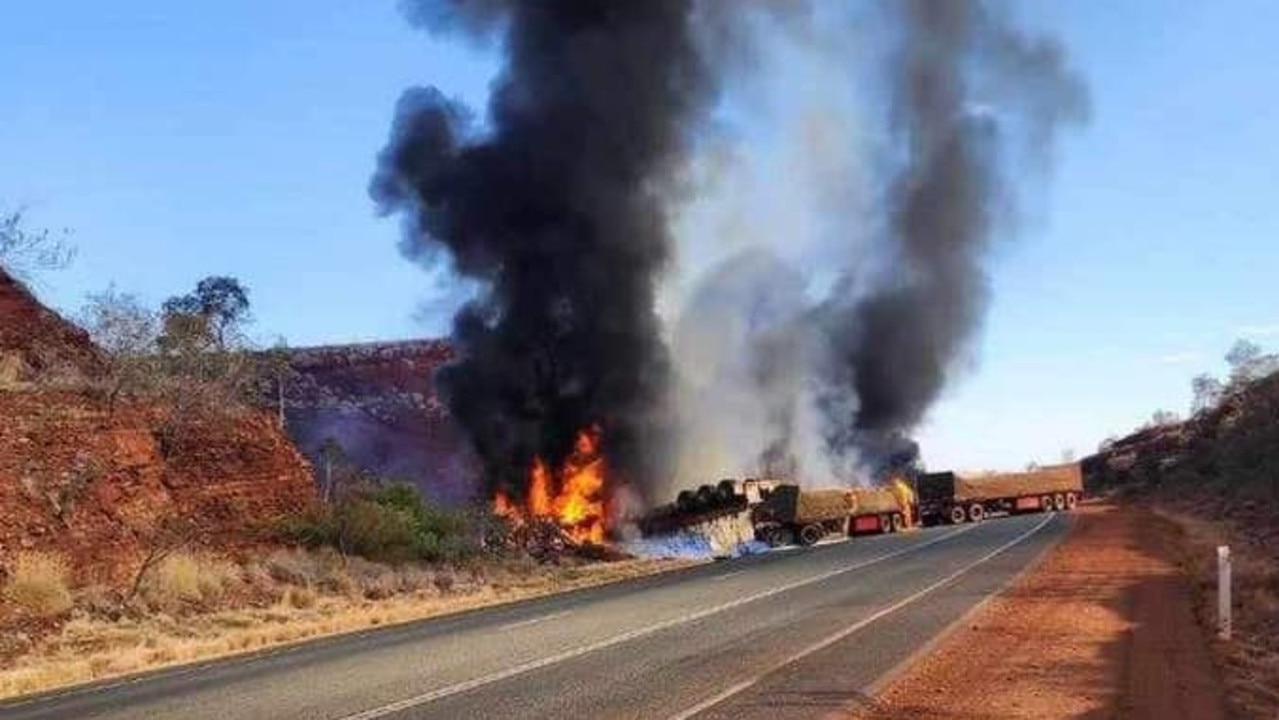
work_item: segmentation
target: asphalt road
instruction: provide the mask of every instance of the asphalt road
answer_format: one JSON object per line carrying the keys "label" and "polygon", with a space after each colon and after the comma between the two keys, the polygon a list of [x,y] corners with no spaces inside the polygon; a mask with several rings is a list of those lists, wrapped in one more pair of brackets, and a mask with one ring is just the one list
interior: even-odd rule
{"label": "asphalt road", "polygon": [[0,705],[0,718],[15,720],[161,718],[232,720],[239,718],[366,720],[377,718],[734,718],[817,718],[864,700],[868,689],[916,653],[974,605],[998,590],[1064,533],[1070,521],[1064,516],[1029,515],[970,525],[871,537],[725,562],[589,590],[301,645],[281,652],[189,667]]}

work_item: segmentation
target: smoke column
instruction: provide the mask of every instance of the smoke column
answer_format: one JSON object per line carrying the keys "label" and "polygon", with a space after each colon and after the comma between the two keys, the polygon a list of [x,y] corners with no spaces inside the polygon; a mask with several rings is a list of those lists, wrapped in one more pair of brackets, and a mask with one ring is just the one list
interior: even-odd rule
{"label": "smoke column", "polygon": [[437,384],[482,461],[487,485],[522,491],[532,456],[541,454],[555,467],[571,448],[575,432],[599,423],[611,469],[638,487],[663,474],[670,368],[655,307],[656,283],[672,252],[665,207],[693,127],[712,102],[715,89],[694,35],[695,13],[691,3],[679,0],[624,2],[413,0],[404,6],[410,20],[435,32],[456,31],[472,35],[500,35],[505,63],[494,86],[484,126],[434,88],[412,88],[400,99],[390,141],[382,153],[370,192],[383,211],[404,213],[409,228],[402,247],[410,257],[434,261],[442,248],[456,273],[479,284],[478,296],[455,315],[453,337],[462,359],[439,373]]}
{"label": "smoke column", "polygon": [[989,285],[984,263],[993,240],[1016,217],[1015,194],[1007,176],[1017,156],[1043,166],[1062,124],[1086,119],[1087,101],[1083,84],[1065,68],[1063,49],[1052,39],[1024,37],[989,6],[978,2],[910,0],[888,6],[901,44],[888,72],[892,171],[887,181],[882,246],[889,268],[867,295],[850,273],[823,306],[819,322],[828,345],[821,404],[827,420],[826,440],[833,454],[880,466],[910,460],[916,449],[906,437],[937,398],[980,327],[988,303]]}

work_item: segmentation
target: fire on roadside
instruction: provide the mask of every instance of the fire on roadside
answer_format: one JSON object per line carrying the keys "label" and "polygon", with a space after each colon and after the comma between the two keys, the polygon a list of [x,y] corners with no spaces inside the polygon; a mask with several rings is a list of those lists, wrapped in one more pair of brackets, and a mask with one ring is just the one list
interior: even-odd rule
{"label": "fire on roadside", "polygon": [[530,469],[527,495],[521,502],[499,491],[493,499],[494,512],[518,525],[537,520],[549,520],[555,522],[573,542],[602,544],[607,536],[605,493],[606,467],[600,447],[601,429],[594,425],[578,432],[572,452],[557,471],[553,471],[542,458],[535,458]]}
{"label": "fire on roadside", "polygon": [[914,527],[916,520],[914,516],[914,510],[916,506],[916,495],[910,483],[902,477],[895,477],[890,484],[890,488],[902,509],[906,527]]}

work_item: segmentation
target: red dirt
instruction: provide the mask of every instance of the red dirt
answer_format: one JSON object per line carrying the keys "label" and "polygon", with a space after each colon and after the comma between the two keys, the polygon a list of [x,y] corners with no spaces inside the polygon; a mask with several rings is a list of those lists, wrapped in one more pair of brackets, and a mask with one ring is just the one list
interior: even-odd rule
{"label": "red dirt", "polygon": [[1208,720],[1224,717],[1224,699],[1205,635],[1194,616],[1192,591],[1176,566],[1175,532],[1166,521],[1144,512],[1110,506],[1081,507],[1072,534],[1008,590],[974,614],[935,651],[892,682],[860,718],[1130,718]]}
{"label": "red dirt", "polygon": [[[250,412],[208,423],[191,433],[193,440],[162,454],[155,432],[158,409],[127,405],[111,413],[91,393],[52,389],[38,382],[42,370],[74,368],[86,375],[95,371],[98,353],[85,334],[47,309],[0,270],[0,359],[18,357],[31,377],[26,382],[0,390],[0,581],[17,553],[29,550],[64,553],[73,566],[76,584],[118,583],[136,570],[136,562],[162,519],[177,516],[190,523],[193,543],[231,549],[253,542],[255,530],[269,525],[287,511],[299,509],[315,497],[309,465],[268,417]],[[0,606],[0,625],[4,624],[4,608]]]}
{"label": "red dirt", "polygon": [[22,374],[56,370],[55,366],[62,366],[69,370],[90,374],[101,368],[100,355],[85,332],[66,322],[55,313],[41,305],[22,284],[0,269],[0,362],[7,357],[16,359],[21,365]]}

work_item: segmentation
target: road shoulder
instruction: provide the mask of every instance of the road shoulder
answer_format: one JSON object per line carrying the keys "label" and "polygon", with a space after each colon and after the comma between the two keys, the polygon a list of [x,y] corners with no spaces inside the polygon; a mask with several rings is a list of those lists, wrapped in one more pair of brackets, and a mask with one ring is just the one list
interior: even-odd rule
{"label": "road shoulder", "polygon": [[1223,717],[1223,695],[1203,631],[1194,619],[1191,589],[1176,567],[1176,548],[1171,546],[1161,520],[1141,511],[1108,505],[1082,507],[1071,535],[1003,593],[973,614],[932,652],[889,683],[857,717],[872,720],[891,718],[1050,718],[1073,717],[1178,718],[1210,720]]}

